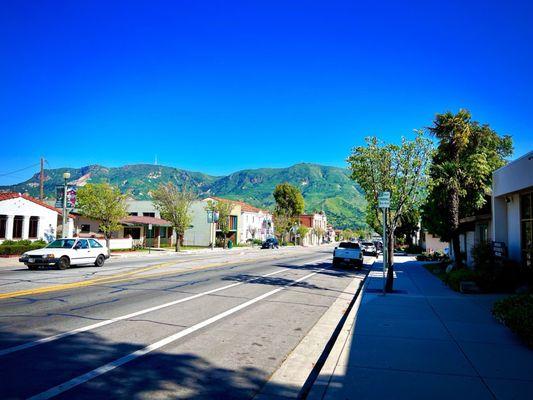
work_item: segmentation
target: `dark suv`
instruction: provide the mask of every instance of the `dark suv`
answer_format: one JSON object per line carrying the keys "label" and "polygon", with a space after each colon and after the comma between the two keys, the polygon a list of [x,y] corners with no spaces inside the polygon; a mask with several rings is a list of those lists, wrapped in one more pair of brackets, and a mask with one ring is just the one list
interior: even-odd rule
{"label": "dark suv", "polygon": [[275,238],[267,238],[262,244],[261,248],[264,249],[268,249],[279,248],[279,243],[277,239]]}

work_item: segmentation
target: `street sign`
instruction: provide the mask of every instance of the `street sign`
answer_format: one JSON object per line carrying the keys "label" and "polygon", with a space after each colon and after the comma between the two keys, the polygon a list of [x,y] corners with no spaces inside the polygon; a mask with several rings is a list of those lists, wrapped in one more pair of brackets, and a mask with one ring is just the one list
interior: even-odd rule
{"label": "street sign", "polygon": [[[77,186],[69,185],[67,187],[67,202],[66,207],[70,209],[75,207],[77,192]],[[64,186],[56,186],[56,200],[55,207],[62,209],[63,207]]]}
{"label": "street sign", "polygon": [[378,204],[379,208],[389,208],[390,206],[390,192],[381,192],[378,197]]}

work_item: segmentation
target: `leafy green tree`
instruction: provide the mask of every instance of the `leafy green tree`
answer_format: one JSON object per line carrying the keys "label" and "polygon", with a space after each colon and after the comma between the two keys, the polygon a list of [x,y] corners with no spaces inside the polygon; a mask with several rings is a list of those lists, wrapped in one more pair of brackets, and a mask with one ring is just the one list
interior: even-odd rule
{"label": "leafy green tree", "polygon": [[305,203],[302,195],[299,189],[292,185],[288,183],[283,183],[278,185],[277,185],[273,193],[274,198],[276,203],[275,208],[275,212],[283,212],[287,214],[291,217],[297,217],[304,212]]}
{"label": "leafy green tree", "polygon": [[423,208],[423,225],[430,232],[439,236],[446,241],[451,241],[456,266],[461,266],[459,235],[459,221],[462,216],[470,215],[484,204],[486,195],[490,195],[492,172],[506,163],[505,158],[511,155],[513,150],[511,136],[500,136],[487,125],[471,120],[471,114],[466,110],[461,110],[456,114],[449,112],[437,115],[429,131],[438,141],[438,146],[430,170],[430,185],[426,203]]}
{"label": "leafy green tree", "polygon": [[154,204],[160,212],[162,218],[170,222],[176,235],[176,252],[180,252],[180,248],[186,230],[189,229],[192,219],[192,215],[189,208],[196,197],[184,184],[180,189],[170,182],[165,185],[161,184],[152,194]]}
{"label": "leafy green tree", "polygon": [[105,236],[108,251],[110,247],[110,240],[112,232],[118,231],[121,227],[120,221],[128,215],[126,202],[127,196],[121,193],[119,188],[106,183],[100,183],[96,184],[88,184],[79,188],[77,192],[76,207],[82,216],[99,221],[99,227]]}
{"label": "leafy green tree", "polygon": [[389,262],[387,275],[386,290],[390,293],[393,289],[393,263],[394,233],[400,222],[400,218],[411,210],[419,208],[425,194],[426,180],[426,171],[431,157],[432,145],[430,140],[424,137],[422,132],[418,131],[414,140],[409,140],[402,138],[400,145],[394,144],[385,144],[375,137],[366,138],[366,146],[359,146],[353,149],[352,153],[347,160],[354,180],[363,188],[367,202],[367,224],[377,232],[382,232],[382,213],[378,206],[378,194],[388,190],[391,194],[391,206],[387,211],[387,226]]}
{"label": "leafy green tree", "polygon": [[207,211],[218,212],[219,217],[218,224],[218,229],[220,230],[223,237],[223,247],[225,250],[227,243],[227,237],[230,232],[230,216],[235,204],[229,200],[219,200],[215,201],[209,200],[206,209]]}
{"label": "leafy green tree", "polygon": [[409,246],[413,246],[413,236],[417,233],[419,229],[420,219],[420,211],[417,209],[413,209],[401,216],[400,221],[395,233],[396,238],[402,240]]}
{"label": "leafy green tree", "polygon": [[299,189],[288,183],[277,184],[273,194],[276,203],[273,215],[276,233],[282,244],[286,243],[287,237],[290,233],[292,228],[299,223],[298,218],[303,212],[305,204],[303,197]]}
{"label": "leafy green tree", "polygon": [[300,225],[297,230],[297,235],[299,236],[300,240],[300,245],[303,245],[303,241],[309,231],[309,229],[307,226],[301,225]]}

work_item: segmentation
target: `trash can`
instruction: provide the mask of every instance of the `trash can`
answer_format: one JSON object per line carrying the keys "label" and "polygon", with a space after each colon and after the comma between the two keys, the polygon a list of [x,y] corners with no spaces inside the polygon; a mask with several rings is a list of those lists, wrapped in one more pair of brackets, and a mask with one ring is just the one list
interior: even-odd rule
{"label": "trash can", "polygon": [[230,239],[228,242],[228,248],[231,249],[232,249],[233,245],[233,243]]}

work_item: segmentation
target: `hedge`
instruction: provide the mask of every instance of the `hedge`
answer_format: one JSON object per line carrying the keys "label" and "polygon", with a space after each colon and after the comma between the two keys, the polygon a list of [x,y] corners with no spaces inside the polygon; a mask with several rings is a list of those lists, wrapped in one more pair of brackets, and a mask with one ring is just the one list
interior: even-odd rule
{"label": "hedge", "polygon": [[36,241],[32,242],[28,240],[22,240],[18,241],[6,240],[0,246],[0,255],[20,255],[27,251],[39,249],[45,247],[47,243],[41,240]]}
{"label": "hedge", "polygon": [[514,295],[498,301],[495,303],[492,311],[493,315],[507,326],[521,338],[529,347],[533,348],[533,294],[522,294],[520,295]]}

